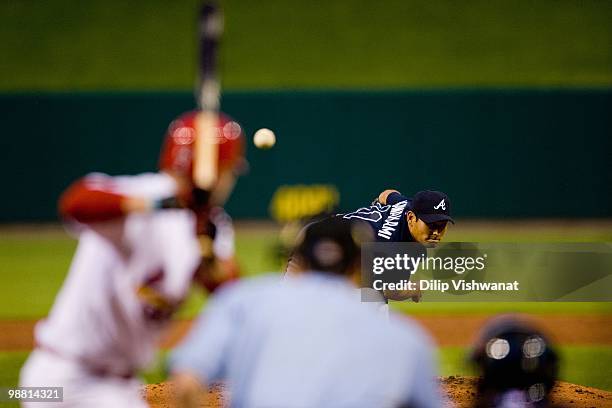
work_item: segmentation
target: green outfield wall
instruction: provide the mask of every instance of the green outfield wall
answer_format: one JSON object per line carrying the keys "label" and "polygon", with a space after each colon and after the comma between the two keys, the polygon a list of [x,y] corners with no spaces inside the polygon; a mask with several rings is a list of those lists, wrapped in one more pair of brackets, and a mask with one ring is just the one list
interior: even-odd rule
{"label": "green outfield wall", "polygon": [[[449,193],[457,217],[612,217],[612,175],[609,156],[612,149],[612,90],[598,90],[493,90],[415,91],[235,92],[224,95],[223,109],[240,121],[249,136],[261,126],[275,129],[279,141],[273,150],[261,151],[248,144],[249,173],[240,180],[227,208],[237,218],[267,218],[271,197],[280,185],[307,184],[335,184],[340,197],[340,208],[349,209],[368,203],[384,188],[395,187],[408,194],[430,187]],[[190,93],[100,93],[0,94],[2,160],[0,166],[3,181],[0,221],[54,220],[58,195],[74,179],[92,170],[118,174],[154,170],[165,128],[175,115],[194,106]]]}

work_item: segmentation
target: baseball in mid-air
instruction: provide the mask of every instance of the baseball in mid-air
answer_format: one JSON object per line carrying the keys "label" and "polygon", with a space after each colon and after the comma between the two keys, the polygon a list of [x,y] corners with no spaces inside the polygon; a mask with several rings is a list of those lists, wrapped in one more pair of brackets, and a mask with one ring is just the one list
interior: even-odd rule
{"label": "baseball in mid-air", "polygon": [[256,147],[262,149],[268,149],[274,146],[276,142],[276,137],[273,131],[267,128],[263,128],[256,131],[253,138],[253,141]]}

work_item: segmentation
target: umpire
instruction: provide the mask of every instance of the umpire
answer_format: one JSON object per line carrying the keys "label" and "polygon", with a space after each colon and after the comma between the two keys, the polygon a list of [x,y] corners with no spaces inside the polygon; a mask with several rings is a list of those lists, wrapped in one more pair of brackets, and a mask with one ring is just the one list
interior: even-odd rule
{"label": "umpire", "polygon": [[361,303],[357,286],[360,274],[360,242],[371,240],[369,228],[362,228],[354,222],[339,217],[330,222],[316,224],[306,230],[295,250],[305,262],[303,268],[280,282],[277,275],[245,280],[224,288],[215,296],[186,339],[171,355],[170,364],[180,404],[196,407],[200,393],[211,382],[226,381],[230,389],[232,407],[440,407],[441,403],[435,378],[433,348],[430,340],[419,326],[405,318],[385,318],[371,304]]}

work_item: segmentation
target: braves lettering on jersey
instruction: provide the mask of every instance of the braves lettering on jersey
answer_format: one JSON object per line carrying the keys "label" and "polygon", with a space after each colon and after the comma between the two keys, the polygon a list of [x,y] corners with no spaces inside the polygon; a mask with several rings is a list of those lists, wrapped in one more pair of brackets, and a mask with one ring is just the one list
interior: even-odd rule
{"label": "braves lettering on jersey", "polygon": [[412,210],[412,199],[406,197],[395,191],[388,196],[386,205],[377,202],[368,207],[362,207],[352,213],[342,214],[343,218],[348,219],[356,218],[367,222],[374,230],[376,236],[376,240],[380,242],[409,242],[414,240],[408,229],[407,216],[407,212]]}

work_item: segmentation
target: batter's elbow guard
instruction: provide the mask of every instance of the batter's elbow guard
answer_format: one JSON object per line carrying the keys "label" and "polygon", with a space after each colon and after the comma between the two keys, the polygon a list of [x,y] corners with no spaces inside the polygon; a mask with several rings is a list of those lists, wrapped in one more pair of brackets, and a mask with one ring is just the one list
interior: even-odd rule
{"label": "batter's elbow guard", "polygon": [[107,221],[117,218],[124,215],[121,203],[124,196],[111,192],[89,188],[84,179],[72,184],[61,196],[58,204],[60,216],[65,219],[73,219],[79,222],[88,223]]}

